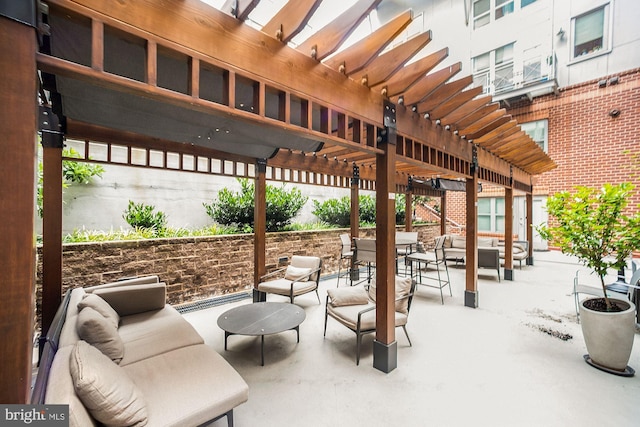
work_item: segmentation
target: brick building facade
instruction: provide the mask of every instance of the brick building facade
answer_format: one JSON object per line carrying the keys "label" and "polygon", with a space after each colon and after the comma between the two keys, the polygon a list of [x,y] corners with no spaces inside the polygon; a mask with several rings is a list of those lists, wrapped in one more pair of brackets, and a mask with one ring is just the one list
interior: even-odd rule
{"label": "brick building facade", "polygon": [[[591,80],[559,89],[557,94],[551,94],[511,104],[507,111],[520,123],[546,119],[548,124],[548,153],[559,167],[535,178],[534,195],[543,197],[581,185],[594,187],[607,183],[633,182],[637,187],[629,208],[629,212],[638,212],[640,203],[640,67],[628,71]],[[447,217],[456,223],[465,224],[465,193],[447,193]],[[500,188],[484,186],[478,198],[503,197],[504,191]]]}

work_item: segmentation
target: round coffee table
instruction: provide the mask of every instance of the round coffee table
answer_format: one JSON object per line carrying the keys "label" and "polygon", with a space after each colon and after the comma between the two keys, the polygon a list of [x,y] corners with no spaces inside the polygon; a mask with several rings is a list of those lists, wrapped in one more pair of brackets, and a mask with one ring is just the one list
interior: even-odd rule
{"label": "round coffee table", "polygon": [[218,326],[225,331],[225,350],[227,350],[227,336],[234,335],[261,336],[261,365],[264,366],[264,336],[281,332],[295,329],[297,333],[297,342],[299,342],[299,325],[305,320],[306,315],[303,309],[295,304],[275,302],[257,302],[259,303],[246,304],[229,310],[220,315],[217,320]]}

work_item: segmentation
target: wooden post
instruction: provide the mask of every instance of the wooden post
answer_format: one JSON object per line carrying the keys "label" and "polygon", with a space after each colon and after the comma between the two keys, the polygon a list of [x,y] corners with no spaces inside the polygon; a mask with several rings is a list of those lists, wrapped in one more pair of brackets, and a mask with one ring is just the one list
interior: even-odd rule
{"label": "wooden post", "polygon": [[[63,206],[62,193],[62,135],[54,133],[48,134],[43,132],[42,142],[43,150],[43,246],[42,251],[43,255],[42,272],[42,332],[46,333],[61,302],[62,292],[62,211]],[[49,117],[53,117],[53,113],[49,111]]]}
{"label": "wooden post", "polygon": [[528,244],[528,256],[526,261],[526,265],[534,265],[533,252],[533,193],[526,193],[526,233]]}
{"label": "wooden post", "polygon": [[31,382],[34,317],[35,275],[34,203],[36,152],[37,113],[36,60],[37,40],[34,28],[0,15],[0,74],[3,80],[0,86],[0,127],[3,138],[0,144],[0,156],[2,163],[0,170],[0,239],[0,288],[2,292],[2,306],[0,310],[0,328],[2,335],[0,378],[0,402],[7,404],[26,404],[29,400]]}
{"label": "wooden post", "polygon": [[253,302],[266,301],[266,294],[259,292],[257,288],[261,277],[266,274],[266,168],[267,166],[266,159],[258,159],[256,166],[256,170],[254,202],[254,279]]}
{"label": "wooden post", "polygon": [[376,336],[374,342],[373,367],[386,373],[390,372],[397,367],[397,344],[395,340],[395,201],[395,146],[397,137],[395,123],[395,105],[385,101],[383,116],[384,120],[384,128],[378,130],[378,147],[382,149],[384,153],[376,155],[376,286]]}
{"label": "wooden post", "polygon": [[513,273],[513,188],[505,188],[505,233],[504,231],[505,236],[504,275],[505,280],[514,280]]}
{"label": "wooden post", "polygon": [[410,232],[412,231],[413,211],[413,193],[412,189],[411,178],[409,178],[409,182],[408,189],[405,196],[405,231]]}
{"label": "wooden post", "polygon": [[[359,167],[354,165],[353,168],[353,176],[351,179],[350,213],[350,233],[352,239],[359,237],[359,181],[360,183]],[[354,257],[352,257],[350,267],[350,279],[351,283],[359,281],[359,273],[358,266],[356,266]]]}
{"label": "wooden post", "polygon": [[446,221],[447,213],[447,202],[446,204],[447,197],[446,192],[445,190],[442,194],[441,198],[440,209],[440,234],[442,235],[446,235],[447,233]]}
{"label": "wooden post", "polygon": [[477,308],[478,304],[477,274],[478,270],[477,263],[477,200],[478,182],[477,159],[476,147],[473,148],[473,158],[471,170],[471,177],[466,180],[466,267],[465,296],[464,303],[466,307]]}

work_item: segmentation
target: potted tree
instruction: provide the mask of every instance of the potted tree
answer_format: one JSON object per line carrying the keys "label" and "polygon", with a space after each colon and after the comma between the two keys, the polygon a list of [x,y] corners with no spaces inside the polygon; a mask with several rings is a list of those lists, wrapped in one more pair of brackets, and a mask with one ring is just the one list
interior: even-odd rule
{"label": "potted tree", "polygon": [[547,211],[556,221],[551,223],[536,227],[543,238],[551,241],[565,253],[575,256],[586,266],[592,269],[599,278],[602,288],[603,297],[586,299],[580,305],[580,313],[581,325],[588,352],[584,359],[591,365],[605,371],[621,375],[632,376],[635,372],[627,365],[631,352],[635,331],[635,305],[625,299],[622,293],[620,299],[608,296],[605,280],[608,270],[612,268],[619,270],[626,265],[626,261],[634,251],[640,249],[640,213],[630,216],[624,213],[635,187],[629,183],[624,183],[617,185],[606,184],[601,188],[577,187],[574,194],[565,191],[555,194],[547,200]]}

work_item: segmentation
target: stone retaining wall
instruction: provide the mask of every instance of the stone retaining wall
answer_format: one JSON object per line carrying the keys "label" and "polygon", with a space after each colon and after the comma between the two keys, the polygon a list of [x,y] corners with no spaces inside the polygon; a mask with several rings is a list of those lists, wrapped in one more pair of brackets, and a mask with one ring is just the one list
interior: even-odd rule
{"label": "stone retaining wall", "polygon": [[[127,277],[146,275],[156,275],[167,284],[168,303],[177,305],[221,295],[251,290],[253,283],[253,234],[235,235],[91,243],[65,244],[63,248],[63,293],[70,288],[100,284]],[[267,272],[278,267],[278,257],[296,255],[320,255],[323,260],[323,275],[332,274],[338,272],[338,263],[341,246],[339,234],[350,232],[347,228],[327,230],[267,233],[266,252]],[[415,226],[421,242],[430,242],[439,232],[439,224]],[[38,247],[37,303],[38,317],[40,312],[42,273],[42,248]],[[360,237],[375,237],[375,229],[361,229]]]}

